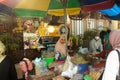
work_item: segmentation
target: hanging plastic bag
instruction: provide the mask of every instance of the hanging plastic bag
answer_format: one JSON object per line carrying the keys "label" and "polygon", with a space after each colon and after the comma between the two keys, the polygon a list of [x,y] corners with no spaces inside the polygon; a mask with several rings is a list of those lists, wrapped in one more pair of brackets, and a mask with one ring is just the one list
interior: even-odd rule
{"label": "hanging plastic bag", "polygon": [[63,67],[63,73],[62,71],[61,75],[66,77],[73,78],[73,75],[77,73],[78,69],[78,66],[73,64],[71,61],[71,59],[69,55],[68,55],[66,59],[65,63]]}

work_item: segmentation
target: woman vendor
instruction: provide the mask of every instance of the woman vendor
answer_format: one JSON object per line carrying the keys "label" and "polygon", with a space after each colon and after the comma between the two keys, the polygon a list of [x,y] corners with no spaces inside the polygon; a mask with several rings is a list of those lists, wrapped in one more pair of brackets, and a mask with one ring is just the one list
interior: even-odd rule
{"label": "woman vendor", "polygon": [[66,58],[67,54],[67,47],[66,38],[65,34],[62,34],[57,42],[55,46],[55,56],[56,60],[63,60],[63,62]]}

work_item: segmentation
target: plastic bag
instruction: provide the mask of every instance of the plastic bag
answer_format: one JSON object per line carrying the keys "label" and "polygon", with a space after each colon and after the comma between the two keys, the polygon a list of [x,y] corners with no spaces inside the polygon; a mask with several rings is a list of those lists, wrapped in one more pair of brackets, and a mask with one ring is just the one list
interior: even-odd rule
{"label": "plastic bag", "polygon": [[80,49],[77,51],[83,54],[85,54],[89,53],[88,48],[82,48],[82,46],[78,48]]}
{"label": "plastic bag", "polygon": [[39,58],[37,58],[34,60],[35,68],[36,75],[40,75],[40,73],[43,73],[48,71],[48,70],[46,66],[46,62],[44,58],[43,59]]}
{"label": "plastic bag", "polygon": [[74,74],[76,74],[78,70],[78,66],[74,65],[71,61],[70,56],[68,55],[64,65],[63,68],[63,73],[62,71],[61,75],[67,77],[72,78]]}
{"label": "plastic bag", "polygon": [[41,59],[40,58],[36,58],[34,61],[35,67],[35,75],[40,75],[41,66],[40,65],[40,61]]}
{"label": "plastic bag", "polygon": [[35,73],[34,65],[28,58],[24,58],[22,59],[24,60],[20,61],[20,65],[23,72],[24,72],[25,78],[27,78],[29,74],[30,75],[34,75]]}

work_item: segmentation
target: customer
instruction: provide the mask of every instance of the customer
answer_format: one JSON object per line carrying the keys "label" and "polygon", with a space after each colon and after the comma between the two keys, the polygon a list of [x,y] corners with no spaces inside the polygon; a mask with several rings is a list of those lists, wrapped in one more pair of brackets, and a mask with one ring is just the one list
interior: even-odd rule
{"label": "customer", "polygon": [[0,80],[17,80],[17,75],[15,67],[13,62],[8,56],[4,54],[6,49],[5,45],[0,41]]}
{"label": "customer", "polygon": [[120,51],[120,30],[115,30],[110,32],[110,36],[109,39],[111,44],[113,48],[113,49],[109,54],[106,61],[105,70],[103,74],[102,80],[116,80],[116,76],[118,75],[119,70],[119,66],[120,60],[119,62],[118,52],[116,50]]}
{"label": "customer", "polygon": [[109,40],[109,36],[111,31],[109,28],[106,32],[108,32],[104,35],[104,39],[103,50],[100,54],[96,54],[97,57],[105,58],[105,60],[110,51],[112,51],[112,49],[113,49],[111,44]]}
{"label": "customer", "polygon": [[107,33],[107,31],[103,30],[100,32],[100,36],[101,40],[103,46],[104,44],[104,37]]}
{"label": "customer", "polygon": [[55,52],[56,60],[65,60],[67,55],[67,47],[66,38],[65,34],[62,34],[57,42],[55,46]]}
{"label": "customer", "polygon": [[107,50],[111,49],[112,47],[109,40],[109,36],[111,31],[109,28],[107,31],[107,33],[104,37],[104,46],[106,49]]}
{"label": "customer", "polygon": [[90,52],[94,53],[95,52],[99,53],[103,50],[103,46],[100,38],[100,34],[97,32],[96,31],[94,38],[90,41],[89,48]]}

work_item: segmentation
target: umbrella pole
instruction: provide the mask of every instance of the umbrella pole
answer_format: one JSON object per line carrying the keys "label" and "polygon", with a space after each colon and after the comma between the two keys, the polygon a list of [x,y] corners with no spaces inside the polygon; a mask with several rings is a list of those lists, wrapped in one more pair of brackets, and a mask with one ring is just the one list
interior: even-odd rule
{"label": "umbrella pole", "polygon": [[66,22],[67,17],[66,10],[66,4],[64,7],[64,21],[65,27],[67,27],[66,24],[67,20]]}
{"label": "umbrella pole", "polygon": [[[63,4],[64,8],[64,23],[66,30],[68,30],[67,27],[67,14],[66,10],[67,4],[67,0],[65,0],[65,3]],[[67,45],[69,44],[66,44],[66,52],[68,56],[68,49]],[[66,43],[68,43],[67,36],[68,34],[66,32]]]}

